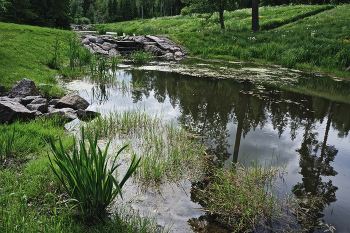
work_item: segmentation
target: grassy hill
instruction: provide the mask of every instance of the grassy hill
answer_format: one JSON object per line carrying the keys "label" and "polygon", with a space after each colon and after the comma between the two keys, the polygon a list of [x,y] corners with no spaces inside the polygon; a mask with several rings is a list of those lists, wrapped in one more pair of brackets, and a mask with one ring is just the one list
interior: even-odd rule
{"label": "grassy hill", "polygon": [[104,27],[110,31],[114,31],[120,34],[168,34],[170,38],[183,45],[195,56],[207,58],[215,58],[233,60],[248,60],[280,64],[289,67],[295,67],[327,72],[337,76],[350,78],[350,72],[344,72],[343,69],[350,67],[350,37],[350,4],[336,6],[328,5],[316,6],[303,5],[293,6],[261,7],[259,12],[261,31],[256,33],[250,32],[251,24],[251,9],[245,9],[224,13],[226,30],[219,29],[218,14],[208,18],[204,15],[178,16],[138,20],[102,25],[97,27]]}

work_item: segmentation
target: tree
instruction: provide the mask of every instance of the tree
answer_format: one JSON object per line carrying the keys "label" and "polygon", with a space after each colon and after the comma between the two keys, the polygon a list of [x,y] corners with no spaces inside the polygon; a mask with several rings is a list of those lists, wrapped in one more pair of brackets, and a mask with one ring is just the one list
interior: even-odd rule
{"label": "tree", "polygon": [[7,10],[6,6],[10,4],[11,3],[5,0],[0,0],[0,13],[3,12],[7,11]]}
{"label": "tree", "polygon": [[234,3],[236,2],[233,0],[182,0],[182,2],[187,4],[191,7],[190,11],[194,13],[194,12],[201,13],[209,13],[218,12],[219,14],[219,19],[221,27],[221,29],[225,29],[224,20],[224,15],[223,15],[225,10],[232,10],[234,9],[236,5]]}
{"label": "tree", "polygon": [[259,6],[259,0],[252,0],[252,31],[259,31],[259,12],[258,14]]}

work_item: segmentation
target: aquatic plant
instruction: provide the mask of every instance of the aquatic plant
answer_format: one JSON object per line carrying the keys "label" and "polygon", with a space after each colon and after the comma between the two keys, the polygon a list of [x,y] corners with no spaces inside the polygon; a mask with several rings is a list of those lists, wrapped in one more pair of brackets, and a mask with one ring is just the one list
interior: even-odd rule
{"label": "aquatic plant", "polygon": [[275,187],[275,182],[276,176],[282,173],[285,166],[278,167],[263,165],[259,164],[258,158],[255,158],[247,167],[242,164],[232,164],[226,169],[213,168],[212,172],[212,176],[208,177],[209,183],[207,182],[203,190],[199,188],[197,191],[202,198],[200,201],[204,205],[206,209],[214,213],[220,214],[221,223],[228,227],[237,231],[255,230],[259,226],[264,226],[264,224],[280,213],[282,207],[280,197],[277,193]]}
{"label": "aquatic plant", "polygon": [[[115,178],[114,173],[121,164],[116,164],[116,160],[120,154],[127,146],[122,147],[117,153],[112,161],[110,169],[108,164],[107,154],[109,143],[108,143],[104,152],[97,146],[98,132],[93,140],[88,134],[84,134],[84,127],[81,130],[81,139],[79,142],[79,149],[77,148],[75,138],[71,156],[63,146],[60,138],[59,145],[56,146],[54,138],[50,137],[47,144],[50,148],[53,155],[53,160],[49,156],[50,162],[50,167],[69,196],[77,201],[83,213],[91,215],[95,215],[102,216],[106,214],[106,208],[119,194],[122,198],[121,190],[126,181],[132,176],[140,161],[134,156],[126,173],[119,183]],[[85,141],[85,136],[88,140],[88,146]]]}
{"label": "aquatic plant", "polygon": [[142,50],[134,52],[133,52],[129,57],[132,62],[136,64],[140,65],[148,63],[152,56],[152,53],[148,52],[145,52]]}

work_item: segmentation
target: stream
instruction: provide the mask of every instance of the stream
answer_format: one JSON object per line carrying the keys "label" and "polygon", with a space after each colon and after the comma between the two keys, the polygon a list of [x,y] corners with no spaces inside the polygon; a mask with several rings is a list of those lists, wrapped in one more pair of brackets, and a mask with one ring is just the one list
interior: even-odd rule
{"label": "stream", "polygon": [[[284,182],[279,184],[279,192],[289,195],[293,190],[296,197],[311,195],[323,196],[329,204],[318,206],[316,221],[323,221],[335,227],[337,232],[350,232],[350,155],[349,138],[350,124],[350,86],[348,82],[311,72],[285,69],[278,66],[265,66],[252,63],[228,62],[207,62],[203,60],[188,60],[181,64],[160,63],[137,67],[119,64],[118,69],[114,76],[117,82],[100,83],[87,78],[64,82],[65,88],[75,92],[90,102],[89,110],[107,111],[112,109],[121,110],[136,107],[142,107],[153,113],[161,112],[165,120],[174,121],[201,136],[201,140],[215,157],[216,164],[222,167],[232,162],[248,162],[258,155],[260,161],[272,160],[277,164],[288,163],[284,177]],[[156,215],[160,226],[167,227],[171,226],[171,232],[229,232],[206,213],[191,195],[191,182],[186,179],[176,184],[165,184],[158,190],[151,190],[137,194],[127,187],[124,195],[133,208]],[[140,84],[139,88],[129,88],[132,83]],[[316,228],[313,232],[325,232]]]}

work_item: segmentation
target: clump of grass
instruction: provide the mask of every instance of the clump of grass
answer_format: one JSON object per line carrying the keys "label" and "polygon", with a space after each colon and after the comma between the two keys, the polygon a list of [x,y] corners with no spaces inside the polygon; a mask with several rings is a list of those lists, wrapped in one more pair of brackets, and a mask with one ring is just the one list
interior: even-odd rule
{"label": "clump of grass", "polygon": [[280,198],[275,188],[276,175],[283,173],[283,167],[265,166],[260,165],[257,157],[248,167],[241,164],[235,164],[230,166],[226,169],[215,169],[214,173],[209,184],[204,189],[200,191],[203,198],[203,202],[207,210],[221,215],[220,221],[231,229],[238,231],[245,231],[256,230],[258,226],[262,226],[280,213],[282,207]]}
{"label": "clump of grass", "polygon": [[107,33],[107,29],[104,27],[100,27],[98,30],[98,34],[101,35],[105,35]]}
{"label": "clump of grass", "polygon": [[57,32],[55,43],[53,49],[54,47],[54,51],[52,57],[47,61],[47,65],[51,68],[54,69],[58,69],[60,65],[60,52],[61,47],[59,39],[59,35]]}
{"label": "clump of grass", "polygon": [[13,148],[15,136],[15,130],[16,132],[15,125],[14,123],[12,134],[11,132],[10,132],[2,134],[0,138],[0,161],[3,161],[4,158],[9,158],[11,155]]}
{"label": "clump of grass", "polygon": [[156,115],[154,117],[143,109],[139,108],[137,109],[130,109],[122,111],[112,111],[107,114],[98,117],[85,126],[88,132],[93,133],[99,131],[101,136],[106,137],[118,137],[123,140],[130,140],[133,148],[133,153],[143,158],[135,172],[138,182],[157,185],[167,180],[175,180],[180,179],[187,175],[195,174],[198,170],[199,158],[204,152],[203,144],[198,144],[192,136],[182,128],[174,123],[162,124],[162,118]]}
{"label": "clump of grass", "polygon": [[129,56],[129,57],[132,62],[138,65],[147,64],[152,57],[152,53],[148,52],[145,52],[142,50],[134,52]]}
{"label": "clump of grass", "polygon": [[[121,164],[116,164],[116,160],[119,155],[127,146],[122,147],[112,161],[111,167],[108,169],[108,164],[107,154],[109,143],[108,143],[104,152],[97,146],[98,134],[96,133],[94,141],[88,134],[86,136],[82,127],[81,134],[82,139],[79,143],[79,151],[74,140],[72,155],[71,156],[63,146],[60,138],[58,148],[56,145],[53,137],[49,137],[49,146],[54,157],[52,162],[50,158],[50,167],[57,177],[67,193],[70,197],[77,201],[84,214],[103,216],[106,214],[106,208],[119,194],[122,198],[121,190],[124,184],[134,172],[140,161],[140,159],[133,158],[129,168],[121,181],[118,183],[113,174]],[[85,135],[88,139],[88,150],[85,141]],[[58,170],[54,165],[53,162],[58,166]]]}

